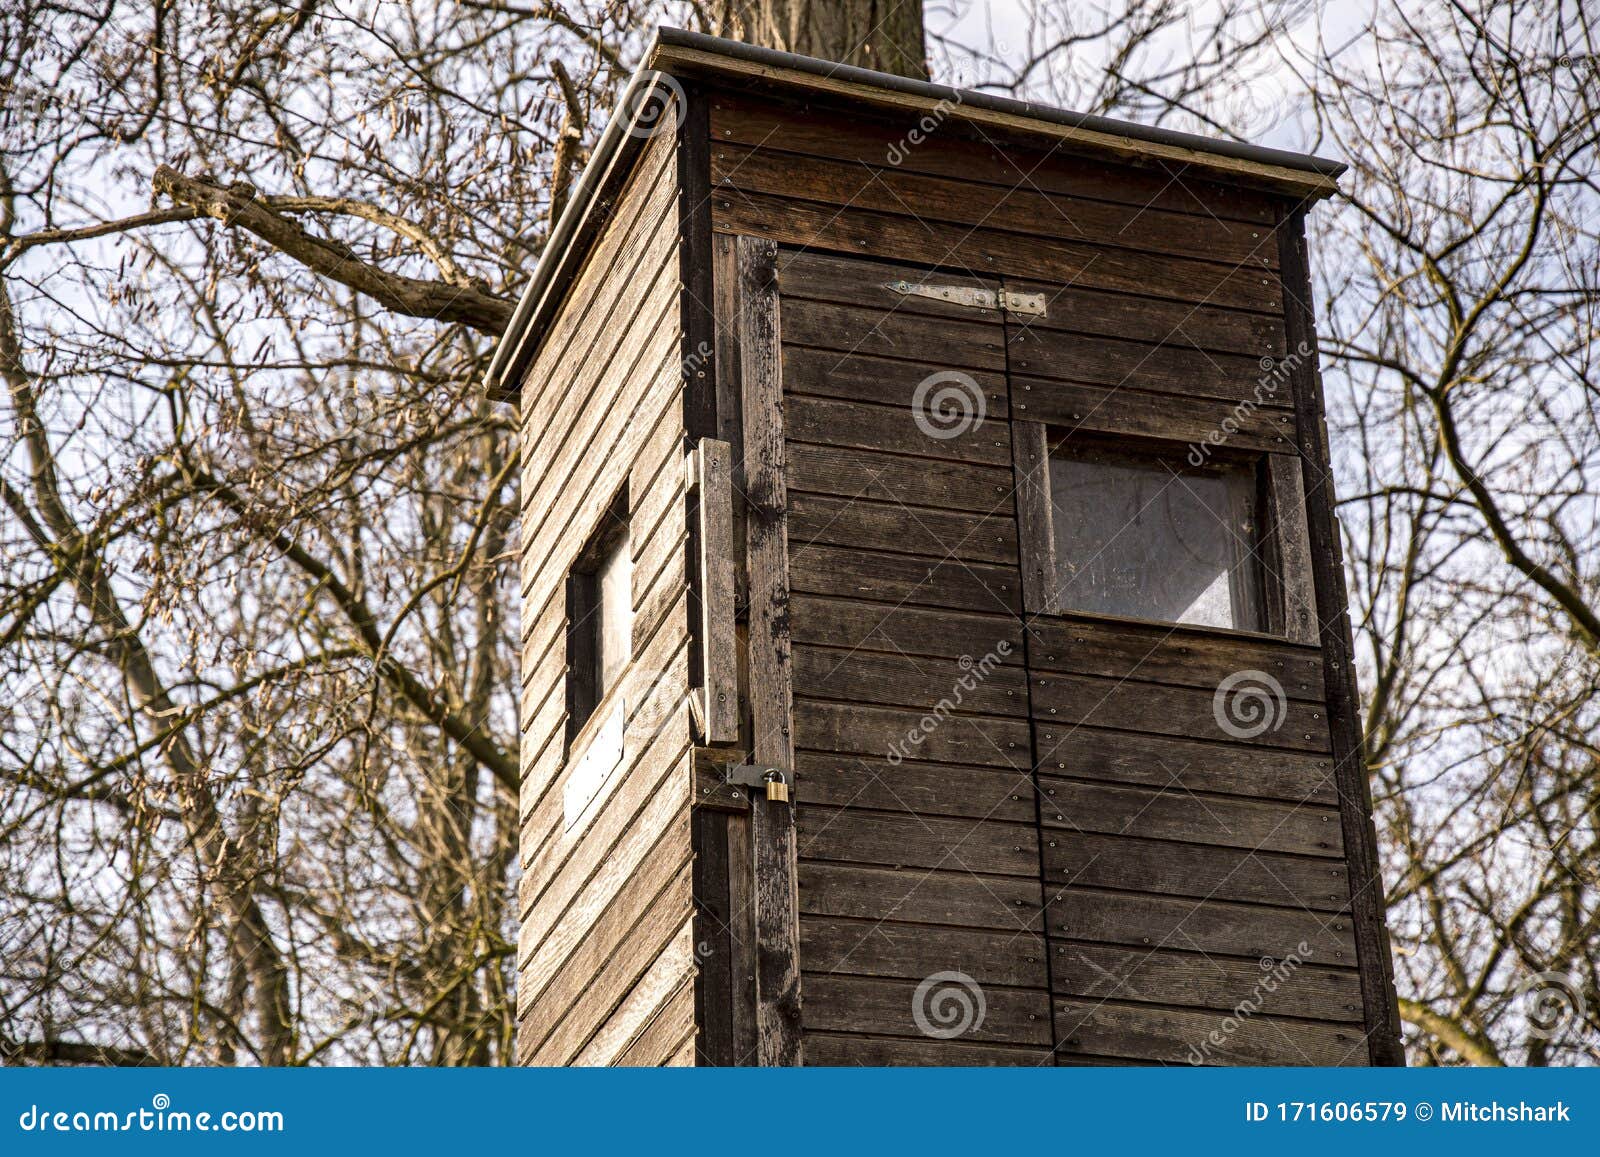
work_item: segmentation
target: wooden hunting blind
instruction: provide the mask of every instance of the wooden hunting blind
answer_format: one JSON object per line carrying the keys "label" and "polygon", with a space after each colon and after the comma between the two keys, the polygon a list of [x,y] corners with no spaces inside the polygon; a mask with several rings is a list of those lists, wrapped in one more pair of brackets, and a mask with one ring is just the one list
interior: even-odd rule
{"label": "wooden hunting blind", "polygon": [[666,29],[654,41],[555,229],[490,370],[495,389],[521,403],[522,760],[518,1058],[528,1064],[1385,1064],[1402,1060],[1353,675],[1305,251],[1304,215],[1342,170],[1328,161],[1026,105]]}

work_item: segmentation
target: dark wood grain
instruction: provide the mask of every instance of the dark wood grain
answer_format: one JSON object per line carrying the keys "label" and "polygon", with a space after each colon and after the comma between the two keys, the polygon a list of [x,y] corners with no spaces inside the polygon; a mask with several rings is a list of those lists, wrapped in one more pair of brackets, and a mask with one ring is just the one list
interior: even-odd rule
{"label": "dark wood grain", "polygon": [[[788,567],[786,532],[787,509],[781,387],[781,335],[775,277],[776,246],[764,240],[741,238],[737,251],[744,448],[742,488],[747,500],[747,562],[750,586],[748,671],[753,734],[752,757],[759,762],[789,770],[793,764]],[[796,850],[792,803],[757,800],[750,811],[755,939],[757,1060],[762,1065],[802,1064],[801,1003],[796,887]]]}
{"label": "dark wood grain", "polygon": [[1252,961],[1204,956],[1198,953],[1119,948],[1099,945],[1055,943],[1052,965],[1057,994],[1122,1002],[1185,1006],[1230,1012],[1242,1005],[1253,1008],[1251,1015],[1283,1016],[1359,1024],[1362,1017],[1359,980],[1354,970],[1322,967],[1293,959]]}
{"label": "dark wood grain", "polygon": [[795,545],[825,544],[875,552],[895,552],[939,558],[958,557],[972,561],[1017,565],[1017,526],[1012,517],[926,509],[911,509],[891,503],[790,492],[790,541]]}
{"label": "dark wood grain", "polygon": [[1346,909],[1350,895],[1343,863],[1241,848],[1216,847],[1143,838],[1060,830],[1046,833],[1042,849],[1047,883],[1164,895],[1276,905],[1332,913]]}
{"label": "dark wood grain", "polygon": [[1050,793],[1041,817],[1046,828],[1128,835],[1218,847],[1229,847],[1336,858],[1344,854],[1336,808],[1198,795],[1184,790],[1092,784],[1041,776],[1040,786]]}
{"label": "dark wood grain", "polygon": [[1293,954],[1329,967],[1354,965],[1354,939],[1349,916],[1210,900],[1193,900],[1094,890],[1075,884],[1048,896],[1048,928],[1051,936],[1086,941],[1278,960]]}
{"label": "dark wood grain", "polygon": [[1263,193],[1210,179],[1206,175],[1112,164],[1063,151],[1018,147],[1014,142],[966,137],[950,125],[941,126],[936,146],[905,149],[906,134],[913,122],[875,116],[856,107],[848,114],[723,92],[712,97],[712,138],[718,142],[787,150],[791,153],[829,157],[859,165],[881,166],[897,144],[904,155],[899,164],[909,170],[1015,187],[1025,183],[1042,190],[1157,209],[1191,213],[1213,220],[1244,221],[1273,226],[1277,201]]}
{"label": "dark wood grain", "polygon": [[[1062,1000],[1055,1006],[1060,1055],[1067,1057],[1078,1051],[1125,1056],[1153,1062],[1246,1065],[1274,1065],[1293,1064],[1329,1066],[1364,1064],[1366,1050],[1359,1027],[1317,1024],[1260,1017],[1238,1020],[1230,1033],[1222,1031],[1226,1012],[1203,1013],[1185,1010],[1154,1009],[1135,1005]],[[1214,1031],[1221,1042],[1208,1053],[1201,1050]]]}
{"label": "dark wood grain", "polygon": [[945,818],[912,814],[903,811],[870,811],[855,805],[835,808],[813,805],[803,809],[798,821],[800,856],[804,859],[881,865],[895,868],[914,867],[962,870],[985,874],[1037,877],[1039,830],[1031,823],[1002,822],[984,818]]}
{"label": "dark wood grain", "polygon": [[1023,605],[1016,568],[954,559],[931,559],[902,555],[876,554],[829,545],[796,546],[791,553],[791,589],[798,594],[826,595],[903,605],[983,612],[1016,613]]}
{"label": "dark wood grain", "polygon": [[1038,673],[1057,672],[1215,689],[1219,682],[1235,672],[1254,669],[1268,673],[1281,684],[1287,698],[1319,704],[1325,696],[1321,653],[1303,646],[1226,632],[1164,624],[1149,624],[1080,615],[1037,618],[1030,622],[1030,668]]}
{"label": "dark wood grain", "polygon": [[960,971],[979,983],[1043,989],[1046,985],[1045,942],[1038,934],[921,926],[887,921],[870,921],[815,917],[802,922],[802,957],[808,971],[919,980],[941,971]]}
{"label": "dark wood grain", "polygon": [[1405,1062],[1385,917],[1385,899],[1372,820],[1371,794],[1364,754],[1361,707],[1354,680],[1353,647],[1325,422],[1310,279],[1305,249],[1304,209],[1295,209],[1278,222],[1287,338],[1291,348],[1308,350],[1310,356],[1296,360],[1290,376],[1296,402],[1297,427],[1318,618],[1318,632],[1325,660],[1334,760],[1349,867],[1353,914],[1358,936],[1371,1063],[1402,1066]]}

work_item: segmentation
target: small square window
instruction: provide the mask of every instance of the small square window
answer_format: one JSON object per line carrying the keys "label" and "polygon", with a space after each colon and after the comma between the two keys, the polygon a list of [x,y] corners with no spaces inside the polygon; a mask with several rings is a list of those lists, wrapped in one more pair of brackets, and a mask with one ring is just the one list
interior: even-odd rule
{"label": "small square window", "polygon": [[568,738],[576,736],[623,673],[632,656],[632,565],[627,500],[625,492],[615,500],[569,575],[567,587]]}
{"label": "small square window", "polygon": [[1062,447],[1051,452],[1049,476],[1056,569],[1055,603],[1058,609],[1242,630],[1263,630],[1261,567],[1257,552],[1257,479],[1252,464],[1222,464],[1196,469],[1177,458],[1094,449],[1081,450]]}

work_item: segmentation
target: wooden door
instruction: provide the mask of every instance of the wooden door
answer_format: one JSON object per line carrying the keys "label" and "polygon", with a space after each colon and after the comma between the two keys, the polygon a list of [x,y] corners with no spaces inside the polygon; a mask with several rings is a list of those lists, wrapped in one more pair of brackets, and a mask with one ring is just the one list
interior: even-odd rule
{"label": "wooden door", "polygon": [[[1051,527],[1081,512],[1082,495],[1051,493],[1049,459],[1089,444],[1164,462],[1199,444],[1254,389],[1241,357],[1121,342],[1103,332],[1085,335],[1066,289],[788,249],[779,256],[804,1049],[806,1064],[1366,1063],[1347,878],[1292,433],[1293,407],[1273,386],[1200,465],[1238,461],[1254,480],[1249,512],[1259,603],[1230,629],[1083,612],[1061,593],[1065,564]],[[1269,728],[1230,715],[1264,676]],[[1036,296],[1044,311],[1003,309],[1007,292]]]}

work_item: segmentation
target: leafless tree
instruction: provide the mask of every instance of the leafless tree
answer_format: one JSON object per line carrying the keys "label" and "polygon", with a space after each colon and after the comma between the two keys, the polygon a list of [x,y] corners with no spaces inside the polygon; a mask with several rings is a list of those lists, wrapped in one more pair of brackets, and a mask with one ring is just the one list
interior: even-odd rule
{"label": "leafless tree", "polygon": [[[97,0],[78,6],[19,0],[0,11],[0,365],[9,393],[0,518],[0,1059],[64,1063],[499,1063],[511,1055],[518,803],[515,411],[483,394],[486,357],[650,26],[672,22],[897,71],[949,79],[1117,115],[1336,150],[1355,162],[1347,201],[1326,214],[1322,284],[1364,678],[1407,1015],[1420,1059],[1549,1063],[1593,1057],[1596,921],[1594,377],[1594,44],[1581,4],[1403,6],[1342,26],[1311,3],[1133,1],[1101,12],[1054,5],[928,7],[928,19],[882,21],[873,0],[459,1],[400,6],[333,0]],[[1558,974],[1588,1003],[1586,1032],[1539,1036],[1526,997]]]}

